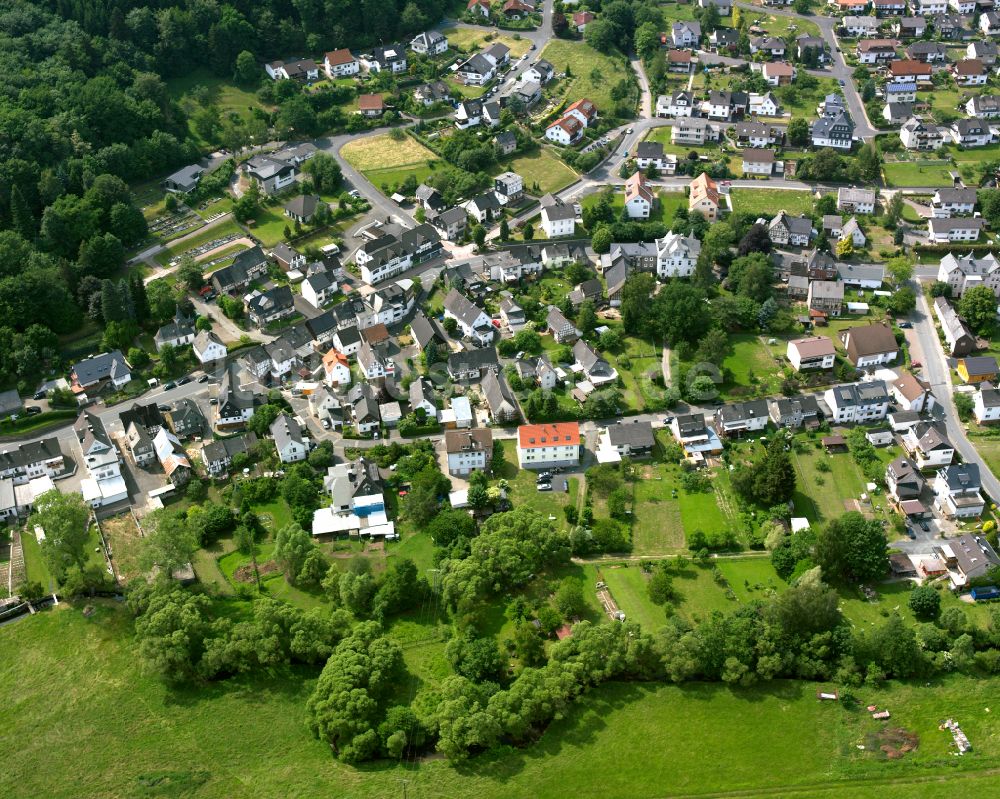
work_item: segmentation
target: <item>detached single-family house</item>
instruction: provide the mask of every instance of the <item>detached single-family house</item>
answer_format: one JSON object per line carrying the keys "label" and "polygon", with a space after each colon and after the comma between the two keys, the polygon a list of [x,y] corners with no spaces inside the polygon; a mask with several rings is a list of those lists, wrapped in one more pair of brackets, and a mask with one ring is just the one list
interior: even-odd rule
{"label": "detached single-family house", "polygon": [[1000,371],[995,358],[991,356],[960,357],[956,369],[957,373],[965,384],[978,384],[987,381],[995,385]]}
{"label": "detached single-family house", "polygon": [[[938,470],[934,483],[935,507],[948,518],[968,518],[981,516],[985,508],[985,502],[980,492],[981,480],[978,465],[973,463],[948,465]],[[953,552],[961,548],[960,544],[950,543],[945,545]],[[1000,561],[993,554],[993,565],[1000,565]],[[982,552],[982,548],[977,546],[976,551]]]}
{"label": "detached single-family house", "polygon": [[796,371],[825,370],[834,368],[836,351],[833,342],[825,336],[816,336],[810,338],[806,338],[789,341],[786,350],[786,357]]}
{"label": "detached single-family house", "polygon": [[849,362],[859,369],[891,363],[899,355],[899,346],[890,327],[881,322],[846,328],[841,334],[841,339],[847,352]]}
{"label": "detached single-family house", "polygon": [[918,499],[925,486],[925,480],[912,461],[905,456],[899,456],[888,464],[885,471],[885,477],[888,493],[899,502],[909,499]]}
{"label": "detached single-family house", "polygon": [[272,423],[270,427],[270,433],[274,441],[279,458],[282,463],[291,463],[304,460],[308,454],[309,446],[309,440],[304,435],[301,427],[297,421],[286,413],[281,413]]}
{"label": "detached single-family house", "polygon": [[955,452],[954,447],[936,425],[928,422],[922,422],[907,430],[902,436],[903,446],[914,460],[918,468],[922,470],[946,466],[952,462]]}
{"label": "detached single-family house", "polygon": [[345,48],[341,48],[333,51],[327,52],[324,58],[324,69],[327,75],[330,79],[358,74],[360,70],[360,64],[357,58],[354,57],[349,50]]}
{"label": "detached single-family house", "polygon": [[987,424],[1000,421],[1000,392],[994,384],[988,381],[984,381],[979,384],[974,397],[974,415],[978,424]]}

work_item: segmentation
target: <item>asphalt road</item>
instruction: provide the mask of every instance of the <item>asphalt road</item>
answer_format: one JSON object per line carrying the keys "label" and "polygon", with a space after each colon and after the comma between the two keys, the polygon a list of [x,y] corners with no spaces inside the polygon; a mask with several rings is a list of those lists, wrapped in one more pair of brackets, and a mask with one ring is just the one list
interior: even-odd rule
{"label": "asphalt road", "polygon": [[910,318],[913,322],[912,332],[917,340],[922,359],[922,377],[929,382],[935,398],[943,408],[943,419],[948,437],[960,454],[964,462],[978,464],[984,491],[993,501],[1000,497],[1000,480],[992,473],[967,436],[965,427],[959,419],[953,401],[950,371],[944,351],[940,344],[935,327],[930,306],[926,296],[918,285],[914,287],[918,297],[917,308]]}

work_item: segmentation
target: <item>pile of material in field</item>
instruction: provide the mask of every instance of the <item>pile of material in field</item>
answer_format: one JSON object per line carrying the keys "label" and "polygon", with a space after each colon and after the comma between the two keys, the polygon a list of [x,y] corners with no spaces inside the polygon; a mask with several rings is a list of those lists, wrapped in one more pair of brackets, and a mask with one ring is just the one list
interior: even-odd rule
{"label": "pile of material in field", "polygon": [[899,727],[886,727],[881,730],[870,734],[866,741],[866,747],[869,751],[880,752],[886,759],[893,760],[902,758],[906,753],[915,751],[919,743],[919,739],[916,734]]}

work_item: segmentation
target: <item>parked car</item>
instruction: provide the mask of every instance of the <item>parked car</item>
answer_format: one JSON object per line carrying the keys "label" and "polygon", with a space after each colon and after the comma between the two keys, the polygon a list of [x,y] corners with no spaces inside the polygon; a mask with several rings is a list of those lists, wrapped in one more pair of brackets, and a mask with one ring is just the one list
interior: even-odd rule
{"label": "parked car", "polygon": [[198,378],[197,382],[200,383],[204,383],[208,381],[209,377],[209,375],[205,374]]}
{"label": "parked car", "polygon": [[33,396],[33,400],[44,400],[48,394],[43,390],[38,390]]}
{"label": "parked car", "polygon": [[912,323],[905,321],[899,323],[899,327],[902,329],[911,329],[912,327]]}
{"label": "parked car", "polygon": [[171,410],[170,406],[166,404],[160,404],[156,407],[162,412],[167,412]]}
{"label": "parked car", "polygon": [[177,381],[177,385],[184,385],[190,382],[191,382],[191,378],[188,376],[184,376],[186,377],[183,377]]}
{"label": "parked car", "polygon": [[536,486],[538,491],[551,491],[552,487],[551,483],[541,483]]}
{"label": "parked car", "polygon": [[213,397],[209,399],[209,404],[212,405],[217,405],[218,403],[218,399],[214,397]]}
{"label": "parked car", "polygon": [[930,532],[930,526],[926,520],[919,520],[919,524],[922,530],[926,532]]}
{"label": "parked car", "polygon": [[172,382],[167,382],[163,387],[164,391],[168,391],[173,389],[176,388],[176,383]]}
{"label": "parked car", "polygon": [[41,414],[44,410],[40,407],[36,406],[30,406],[25,409],[25,413],[29,416]]}

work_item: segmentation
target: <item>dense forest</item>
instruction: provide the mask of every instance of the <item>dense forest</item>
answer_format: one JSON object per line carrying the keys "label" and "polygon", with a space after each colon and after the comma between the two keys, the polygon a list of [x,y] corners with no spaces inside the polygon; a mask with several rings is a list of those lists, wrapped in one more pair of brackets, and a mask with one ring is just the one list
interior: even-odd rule
{"label": "dense forest", "polygon": [[74,332],[108,292],[102,281],[120,278],[126,250],[147,238],[147,226],[128,185],[156,177],[198,158],[199,148],[190,136],[187,116],[171,96],[166,81],[205,68],[222,77],[232,77],[241,53],[243,64],[298,54],[315,56],[332,47],[359,47],[411,33],[442,16],[443,4],[431,0],[395,5],[384,0],[302,0],[222,4],[209,0],[138,2],[131,0],[5,0],[0,3],[0,39],[6,79],[0,93],[0,383],[31,391],[30,381],[58,361],[57,335]]}

